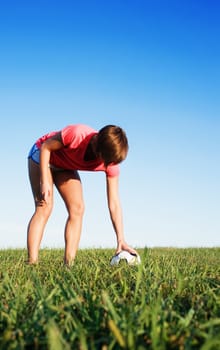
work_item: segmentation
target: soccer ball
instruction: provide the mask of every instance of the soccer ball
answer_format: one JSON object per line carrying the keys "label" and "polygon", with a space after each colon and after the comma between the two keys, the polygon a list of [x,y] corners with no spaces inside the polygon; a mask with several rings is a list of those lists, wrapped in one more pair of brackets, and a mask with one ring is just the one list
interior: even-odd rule
{"label": "soccer ball", "polygon": [[128,265],[139,265],[141,262],[140,256],[135,254],[130,253],[124,250],[121,251],[121,252],[113,256],[110,262],[111,265],[118,265],[122,260],[126,261]]}

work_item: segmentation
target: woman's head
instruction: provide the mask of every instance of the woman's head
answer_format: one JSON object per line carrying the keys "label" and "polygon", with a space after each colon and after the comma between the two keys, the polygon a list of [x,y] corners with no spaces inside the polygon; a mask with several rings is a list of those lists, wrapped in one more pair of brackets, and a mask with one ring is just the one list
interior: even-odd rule
{"label": "woman's head", "polygon": [[107,166],[112,163],[117,164],[121,162],[126,158],[128,150],[128,142],[127,137],[124,131],[121,127],[113,125],[108,125],[104,127],[98,132],[97,139],[96,152],[99,153],[104,162],[105,166]]}

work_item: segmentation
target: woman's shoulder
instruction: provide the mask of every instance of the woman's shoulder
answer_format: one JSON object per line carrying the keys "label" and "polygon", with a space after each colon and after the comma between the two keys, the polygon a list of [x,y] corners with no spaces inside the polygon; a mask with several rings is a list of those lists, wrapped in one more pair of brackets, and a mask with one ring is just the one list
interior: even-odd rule
{"label": "woman's shoulder", "polygon": [[88,134],[92,132],[96,132],[97,131],[93,128],[85,124],[70,124],[68,125],[62,129],[63,132],[63,130],[78,134]]}
{"label": "woman's shoulder", "polygon": [[73,143],[77,145],[90,135],[95,133],[96,131],[91,127],[87,125],[83,124],[70,124],[63,128],[61,131],[62,138],[64,145],[72,144]]}

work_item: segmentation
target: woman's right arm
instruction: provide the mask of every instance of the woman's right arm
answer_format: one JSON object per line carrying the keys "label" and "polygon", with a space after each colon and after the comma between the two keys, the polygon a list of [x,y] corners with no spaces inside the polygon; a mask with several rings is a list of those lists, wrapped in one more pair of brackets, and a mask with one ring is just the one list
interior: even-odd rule
{"label": "woman's right arm", "polygon": [[49,179],[48,167],[50,158],[51,151],[59,150],[63,147],[63,143],[62,141],[61,134],[60,132],[55,135],[47,140],[41,145],[40,152],[40,163],[41,183],[41,192],[43,199],[47,202],[51,194],[52,188],[51,190],[51,185]]}

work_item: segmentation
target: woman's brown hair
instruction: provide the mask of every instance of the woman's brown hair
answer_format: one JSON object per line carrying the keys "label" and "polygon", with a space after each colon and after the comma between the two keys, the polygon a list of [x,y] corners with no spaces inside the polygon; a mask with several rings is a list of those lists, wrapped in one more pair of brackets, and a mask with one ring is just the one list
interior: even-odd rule
{"label": "woman's brown hair", "polygon": [[104,162],[105,166],[107,166],[112,163],[117,164],[121,162],[126,158],[128,150],[128,142],[127,137],[125,132],[121,127],[113,125],[106,125],[106,126],[99,130],[97,137],[97,146],[96,150],[100,155]]}

